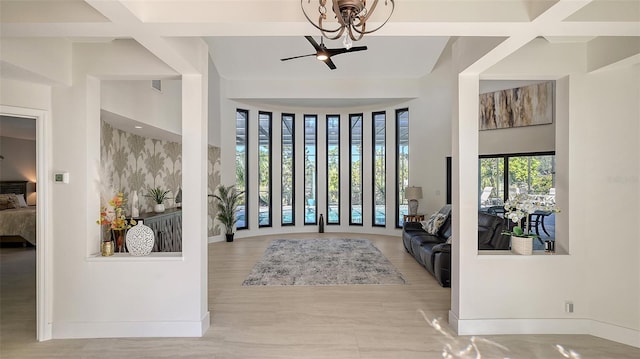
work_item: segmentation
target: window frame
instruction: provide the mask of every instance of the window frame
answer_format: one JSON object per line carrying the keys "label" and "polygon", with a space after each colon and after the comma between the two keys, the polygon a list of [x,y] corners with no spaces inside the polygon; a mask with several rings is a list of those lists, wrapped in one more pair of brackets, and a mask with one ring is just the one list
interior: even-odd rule
{"label": "window frame", "polygon": [[[363,113],[356,113],[354,114],[349,114],[349,129],[350,127],[349,136],[349,225],[358,226],[364,226],[363,185],[363,144],[363,121],[364,117]],[[354,177],[353,168],[354,163],[353,160],[353,138],[354,132],[353,130],[354,126],[353,119],[359,117],[360,124],[360,151],[359,156],[360,162],[359,166],[360,178],[360,198],[361,214],[360,212],[361,222],[353,222],[353,190],[354,186],[353,181]]]}
{"label": "window frame", "polygon": [[[372,227],[386,227],[387,222],[386,219],[386,193],[387,183],[386,179],[387,163],[387,154],[386,147],[387,143],[386,138],[386,111],[377,111],[372,113],[372,178]],[[384,151],[383,158],[383,164],[384,168],[382,174],[385,189],[384,212],[384,224],[376,224],[376,213],[377,209],[376,196],[376,163],[377,157],[376,153],[377,139],[377,134],[376,117],[383,114],[384,126],[383,133],[384,137],[384,141],[382,145]]]}
{"label": "window frame", "polygon": [[[318,114],[305,114],[303,117],[304,128],[303,132],[305,153],[304,160],[304,191],[305,189],[304,198],[304,225],[318,225],[318,206],[317,202],[318,196],[318,148]],[[315,209],[314,214],[314,222],[307,222],[306,209],[307,201],[306,194],[307,184],[306,182],[307,178],[306,174],[307,164],[306,148],[307,144],[306,132],[307,126],[307,118],[314,118],[314,157],[315,159],[313,164],[314,176],[313,190],[314,192],[314,205]]]}
{"label": "window frame", "polygon": [[[272,124],[273,116],[272,112],[263,111],[259,111],[257,120],[258,122],[258,159],[257,163],[258,167],[258,228],[272,227],[273,212],[272,187],[273,182],[272,177],[272,148],[273,150],[272,141]],[[260,224],[260,210],[262,206],[260,204],[260,196],[261,192],[260,187],[260,183],[262,179],[262,172],[260,168],[262,157],[260,150],[263,145],[261,143],[262,131],[263,127],[261,126],[262,116],[267,116],[268,124],[268,134],[265,135],[268,145],[267,153],[268,177],[268,183],[267,188],[269,200],[267,205],[268,211],[268,224]]]}
{"label": "window frame", "polygon": [[[400,210],[401,200],[404,195],[405,188],[400,188],[399,184],[400,180],[399,171],[400,173],[400,124],[399,117],[402,112],[407,112],[407,129],[409,129],[409,109],[407,108],[395,109],[395,129],[396,133],[395,140],[396,153],[395,154],[396,158],[395,169],[395,185],[396,189],[395,194],[395,218],[394,220],[396,228],[402,228],[402,224],[400,222]],[[409,175],[409,170],[408,166],[409,160],[409,140],[408,135],[409,131],[407,131],[407,182]]]}
{"label": "window frame", "polygon": [[[329,114],[325,116],[326,122],[326,225],[340,225],[341,212],[340,208],[341,204],[341,155],[340,151],[341,147],[341,130],[340,132],[341,116],[338,114]],[[330,118],[337,118],[337,126],[331,129],[337,130],[337,147],[338,151],[337,156],[337,167],[338,171],[337,184],[337,190],[338,202],[337,204],[338,220],[332,222],[330,219],[330,193],[329,189],[330,183],[330,172],[329,168],[330,162],[330,153],[329,148],[330,132],[329,122]]]}
{"label": "window frame", "polygon": [[[291,194],[291,223],[284,223],[284,207],[281,206],[281,226],[295,226],[295,214],[296,210],[295,201],[295,180],[296,176],[295,155],[295,114],[291,113],[281,113],[281,147],[282,152],[280,164],[281,164],[281,174],[284,180],[284,150],[282,150],[285,146],[284,141],[284,133],[285,127],[284,122],[286,117],[291,119],[291,126],[290,130],[291,140]],[[281,196],[283,192],[282,189],[284,181],[281,181]]]}
{"label": "window frame", "polygon": [[[236,226],[236,230],[242,230],[249,229],[249,203],[248,199],[249,195],[249,169],[248,165],[249,161],[249,143],[248,139],[249,135],[249,110],[242,109],[236,108],[236,148],[237,146],[237,129],[238,113],[243,113],[245,121],[244,124],[244,129],[245,133],[244,138],[244,170],[245,184],[244,188],[240,189],[244,193],[243,197],[244,203],[244,226]],[[236,150],[236,166],[238,157],[237,148]],[[236,187],[238,182],[237,177],[237,168],[236,171]]]}

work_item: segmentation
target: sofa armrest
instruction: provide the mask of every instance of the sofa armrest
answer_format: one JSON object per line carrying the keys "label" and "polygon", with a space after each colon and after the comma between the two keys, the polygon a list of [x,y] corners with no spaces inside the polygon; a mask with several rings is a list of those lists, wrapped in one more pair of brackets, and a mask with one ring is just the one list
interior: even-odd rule
{"label": "sofa armrest", "polygon": [[432,251],[433,254],[438,253],[450,253],[451,251],[451,244],[449,243],[440,243],[440,244],[433,246]]}

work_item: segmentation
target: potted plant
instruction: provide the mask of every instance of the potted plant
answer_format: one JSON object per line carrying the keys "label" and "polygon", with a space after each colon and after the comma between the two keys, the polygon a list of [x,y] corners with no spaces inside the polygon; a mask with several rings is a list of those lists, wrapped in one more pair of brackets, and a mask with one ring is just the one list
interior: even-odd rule
{"label": "potted plant", "polygon": [[509,219],[516,224],[510,231],[503,231],[502,234],[511,235],[511,250],[517,254],[530,255],[533,253],[533,239],[539,236],[530,232],[530,226],[529,224],[531,215],[537,211],[554,212],[560,212],[556,209],[554,201],[542,201],[524,194],[520,194],[504,202],[505,218]]}
{"label": "potted plant", "polygon": [[234,237],[234,227],[237,221],[236,211],[243,193],[242,191],[237,191],[234,185],[230,186],[220,185],[217,190],[218,194],[211,195],[216,201],[216,205],[218,212],[216,218],[225,226],[226,242],[232,242]]}
{"label": "potted plant", "polygon": [[163,190],[159,187],[148,189],[148,193],[144,196],[152,198],[155,204],[154,207],[154,212],[159,213],[164,212],[165,208],[164,203],[165,200],[171,198],[167,195],[171,192],[168,190]]}

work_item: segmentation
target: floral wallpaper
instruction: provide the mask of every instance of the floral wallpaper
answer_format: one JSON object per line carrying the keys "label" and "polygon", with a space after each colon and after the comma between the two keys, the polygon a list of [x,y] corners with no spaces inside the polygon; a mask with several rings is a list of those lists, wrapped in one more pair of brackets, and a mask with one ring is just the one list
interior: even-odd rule
{"label": "floral wallpaper", "polygon": [[[150,212],[154,209],[152,199],[144,196],[150,188],[158,187],[171,191],[169,198],[165,203],[166,208],[176,207],[174,200],[175,196],[182,184],[182,156],[180,143],[148,138],[140,136],[117,129],[102,120],[101,139],[101,149],[102,189],[107,188],[110,193],[103,196],[103,200],[107,200],[114,195],[116,191],[122,191],[126,198],[131,198],[136,190],[138,195],[140,213]],[[208,153],[208,192],[212,193],[220,182],[220,147],[209,146]],[[208,236],[220,235],[220,229],[213,224],[216,213],[212,200],[208,198]],[[131,204],[129,200],[126,214],[130,214]]]}

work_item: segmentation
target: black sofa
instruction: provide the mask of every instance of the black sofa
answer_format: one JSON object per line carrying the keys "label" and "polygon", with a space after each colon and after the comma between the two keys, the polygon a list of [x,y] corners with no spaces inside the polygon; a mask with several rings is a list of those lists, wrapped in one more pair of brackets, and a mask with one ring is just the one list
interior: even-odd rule
{"label": "black sofa", "polygon": [[[451,220],[450,207],[447,205],[438,212],[448,216],[435,235],[428,234],[423,228],[421,222],[405,222],[402,234],[404,247],[416,260],[430,272],[443,287],[450,287],[451,269],[451,244],[446,242],[451,236]],[[510,236],[502,235],[503,227],[503,218],[483,212],[478,212],[478,249],[483,250],[508,250],[510,246]]]}

